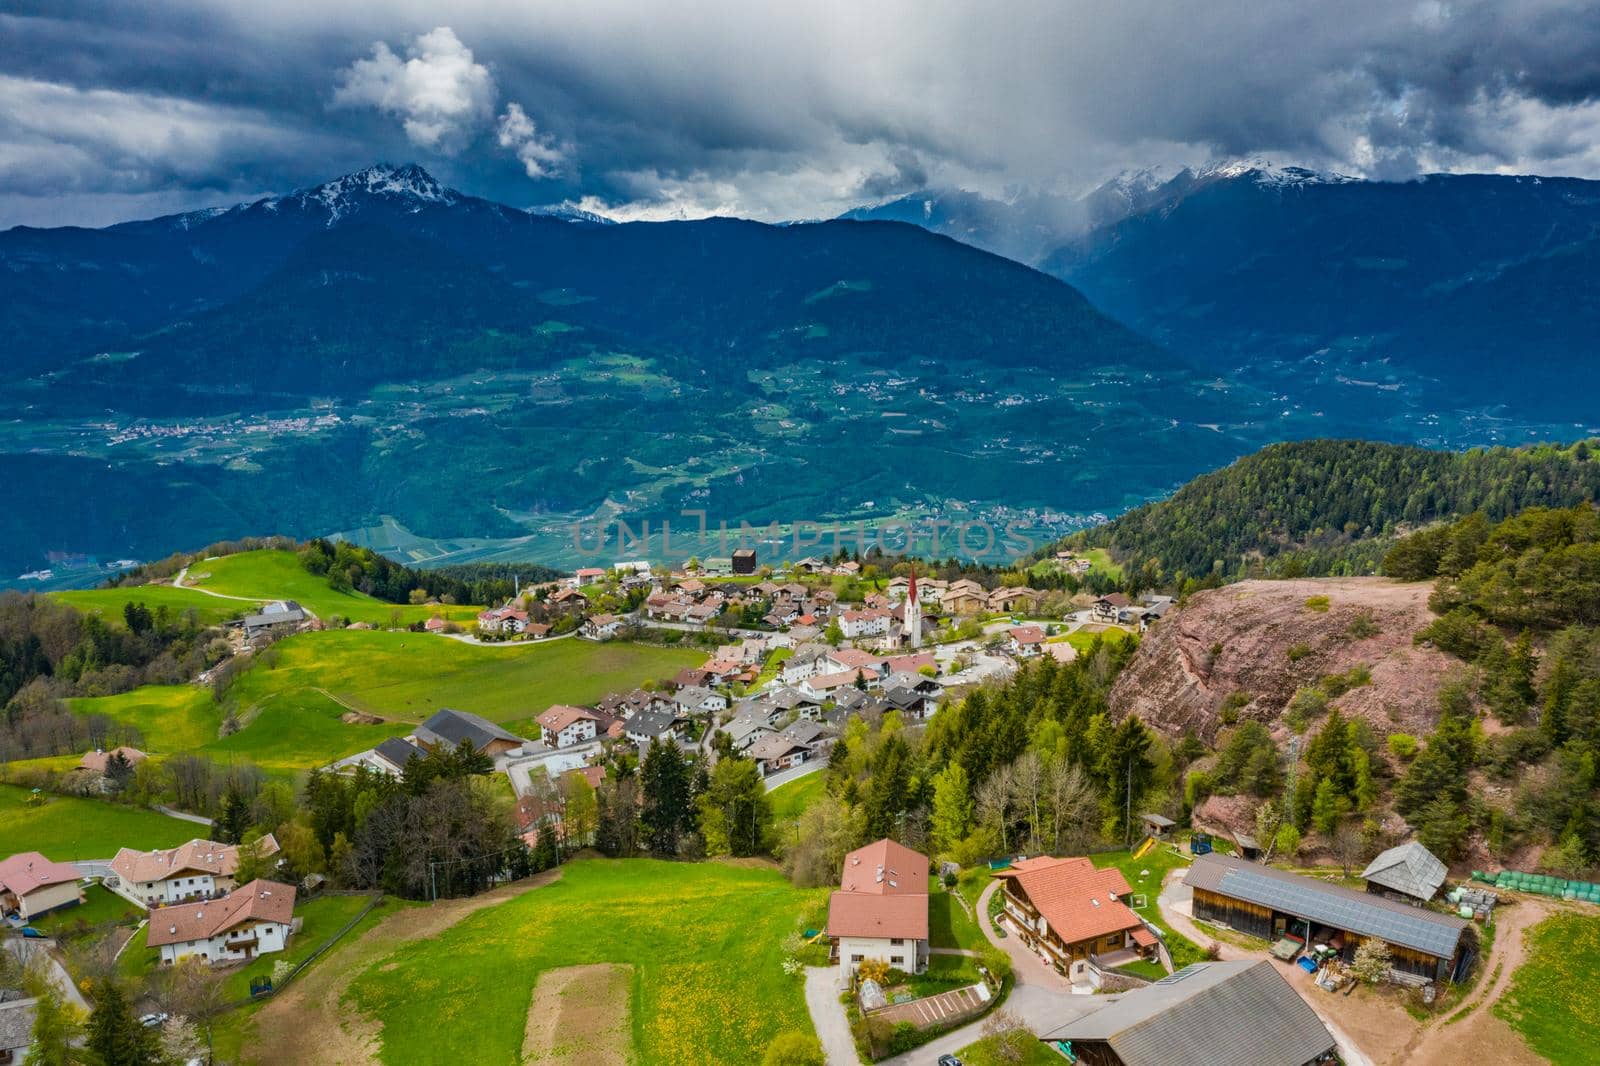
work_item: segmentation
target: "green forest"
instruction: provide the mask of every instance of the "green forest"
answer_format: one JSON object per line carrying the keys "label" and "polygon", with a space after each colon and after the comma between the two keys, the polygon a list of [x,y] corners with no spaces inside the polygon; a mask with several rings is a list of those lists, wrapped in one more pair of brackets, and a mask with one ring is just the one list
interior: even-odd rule
{"label": "green forest", "polygon": [[1375,573],[1395,538],[1425,526],[1477,512],[1494,521],[1537,506],[1568,507],[1600,497],[1600,465],[1591,442],[1449,452],[1355,440],[1314,440],[1271,445],[1224,468],[1191,480],[1169,498],[1137,508],[1104,525],[1071,538],[1067,545],[1110,548],[1137,587],[1190,586],[1255,576],[1288,577]]}

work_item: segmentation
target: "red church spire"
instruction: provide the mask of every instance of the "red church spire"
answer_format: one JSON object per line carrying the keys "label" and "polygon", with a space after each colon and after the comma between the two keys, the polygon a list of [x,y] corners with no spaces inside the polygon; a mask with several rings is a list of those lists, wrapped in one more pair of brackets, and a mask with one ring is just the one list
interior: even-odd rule
{"label": "red church spire", "polygon": [[910,572],[908,591],[908,600],[911,602],[917,602],[917,589],[915,568],[913,563]]}

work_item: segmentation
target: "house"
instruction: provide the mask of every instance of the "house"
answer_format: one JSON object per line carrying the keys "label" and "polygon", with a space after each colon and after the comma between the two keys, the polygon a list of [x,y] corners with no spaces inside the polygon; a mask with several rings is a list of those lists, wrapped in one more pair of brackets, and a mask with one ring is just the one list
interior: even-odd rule
{"label": "house", "polygon": [[1025,945],[1061,973],[1067,973],[1073,961],[1128,952],[1143,955],[1155,952],[1158,938],[1139,916],[1123,902],[1131,890],[1121,871],[1114,867],[1096,868],[1090,859],[1038,857],[1019,861],[1001,872],[1005,921]]}
{"label": "house", "polygon": [[928,912],[929,858],[892,840],[882,839],[849,853],[844,861],[840,888],[830,895],[827,928],[830,944],[830,960],[838,962],[841,978],[849,982],[860,963],[869,959],[887,961],[892,968],[911,974],[925,971],[929,954],[929,919]]}
{"label": "house", "polygon": [[822,709],[822,701],[795,688],[783,687],[769,692],[760,698],[760,702],[770,707],[775,715],[794,713],[803,718],[814,719],[820,716]]}
{"label": "house", "polygon": [[1195,963],[1149,985],[1120,995],[1085,997],[1074,1018],[1040,1035],[1041,1041],[1082,1066],[1312,1066],[1337,1062],[1335,1039],[1316,1013],[1266,959]]}
{"label": "house", "polygon": [[297,602],[290,600],[267,603],[262,607],[260,612],[246,615],[242,622],[246,635],[252,637],[280,626],[288,627],[297,626],[307,620],[308,616]]}
{"label": "house", "polygon": [[939,603],[942,610],[952,614],[968,614],[977,613],[987,608],[988,592],[978,583],[969,579],[963,579],[951,583],[939,596]]}
{"label": "house", "polygon": [[677,717],[670,711],[649,710],[637,713],[626,721],[623,725],[624,736],[635,745],[646,745],[653,739],[670,739],[676,735]]}
{"label": "house", "polygon": [[1095,621],[1109,624],[1116,622],[1120,611],[1132,605],[1128,597],[1120,593],[1113,593],[1096,600],[1091,608],[1091,616]]}
{"label": "house", "polygon": [[0,1066],[13,1066],[26,1062],[32,1045],[36,1014],[37,1000],[32,998],[20,998],[0,1002]]}
{"label": "house", "polygon": [[1256,937],[1273,941],[1292,936],[1304,943],[1326,944],[1350,963],[1361,940],[1376,939],[1389,945],[1393,971],[1422,981],[1459,981],[1465,976],[1476,954],[1476,935],[1467,933],[1470,923],[1457,918],[1323,881],[1255,864],[1239,858],[1215,853],[1197,856],[1183,880],[1193,891],[1193,917],[1227,926]]}
{"label": "house", "polygon": [[161,963],[171,965],[194,955],[207,963],[247,961],[262,955],[283,951],[292,932],[295,887],[265,880],[255,880],[218,899],[166,907],[152,915],[147,930],[147,946],[159,950]]}
{"label": "house", "polygon": [[[102,882],[123,897],[145,908],[199,898],[208,899],[236,888],[235,874],[239,864],[238,846],[200,839],[194,839],[174,848],[142,852],[127,848],[120,849],[110,864],[112,875]],[[257,845],[259,854],[268,857],[277,854],[279,847],[274,837],[268,833]]]}
{"label": "house", "polygon": [[880,699],[887,709],[895,710],[904,718],[924,719],[936,713],[939,701],[937,696],[909,687],[886,684]]}
{"label": "house", "polygon": [[1012,654],[1020,658],[1030,658],[1040,654],[1046,642],[1046,636],[1042,627],[1035,625],[1010,627],[1007,631],[1006,649]]}
{"label": "house", "polygon": [[558,610],[567,611],[585,608],[588,603],[588,598],[581,592],[573,588],[562,588],[550,594],[545,602],[549,606]]}
{"label": "house", "polygon": [[424,622],[424,631],[430,633],[441,633],[445,631],[448,625],[447,619],[435,616],[428,619]]}
{"label": "house", "polygon": [[1163,838],[1176,827],[1176,822],[1172,819],[1155,812],[1147,812],[1140,815],[1140,821],[1147,836],[1159,839]]}
{"label": "house", "polygon": [[1143,599],[1144,614],[1140,621],[1142,628],[1148,629],[1150,625],[1162,620],[1175,604],[1174,597],[1166,595],[1148,594]]}
{"label": "house", "polygon": [[767,776],[802,765],[810,758],[812,751],[809,747],[784,731],[766,735],[752,742],[746,750],[748,757],[755,762],[762,775]]}
{"label": "house", "polygon": [[530,622],[524,624],[523,633],[535,640],[540,640],[546,638],[552,632],[552,626],[546,623]]}
{"label": "house", "polygon": [[536,718],[543,731],[545,744],[554,748],[564,748],[596,739],[601,716],[585,708],[558,704],[551,707]]}
{"label": "house", "polygon": [[877,673],[859,669],[852,669],[843,671],[819,675],[807,678],[800,683],[799,687],[802,692],[818,700],[831,698],[836,691],[859,684],[865,685],[877,679]]}
{"label": "house", "polygon": [[829,566],[826,561],[815,557],[805,557],[790,564],[791,570],[796,573],[815,574],[825,569]]}
{"label": "house", "polygon": [[903,673],[908,674],[919,674],[925,669],[931,669],[936,675],[938,671],[938,661],[932,653],[922,652],[912,654],[892,656],[883,661],[882,667],[887,674]]}
{"label": "house", "polygon": [[853,669],[862,669],[878,675],[885,660],[862,650],[853,648],[830,649],[825,656],[824,664],[828,672]]}
{"label": "house", "polygon": [[784,685],[792,685],[825,670],[823,665],[832,649],[827,644],[807,643],[795,648],[791,656],[782,663],[779,669],[779,676]]}
{"label": "house", "polygon": [[372,751],[375,761],[379,762],[390,772],[396,774],[403,772],[406,766],[412,759],[425,757],[427,752],[403,738],[395,737],[381,742]]}
{"label": "house", "polygon": [[1367,881],[1367,892],[1406,902],[1424,903],[1433,899],[1442,887],[1447,877],[1446,865],[1419,843],[1413,841],[1385,850],[1372,861],[1361,875]]}
{"label": "house", "polygon": [[55,909],[82,903],[84,896],[80,884],[82,875],[75,865],[51,861],[37,851],[13,854],[0,862],[0,914],[15,912],[24,922]]}
{"label": "house", "polygon": [[745,548],[734,550],[731,557],[731,565],[732,573],[739,575],[754,575],[757,567],[757,555],[755,549]]}
{"label": "house", "polygon": [[867,637],[888,635],[892,612],[883,608],[870,608],[862,610],[845,610],[838,617],[841,631],[846,639],[859,639]]}
{"label": "house", "polygon": [[776,731],[770,723],[757,716],[737,716],[721,728],[730,738],[732,750],[740,752],[747,751],[752,745],[765,738],[774,735]]}
{"label": "house", "polygon": [[623,619],[619,616],[608,614],[598,614],[585,619],[581,627],[581,634],[586,638],[598,641],[604,641],[609,640],[617,636],[623,625]]}
{"label": "house", "polygon": [[80,761],[79,767],[100,774],[105,774],[108,766],[113,758],[120,755],[130,768],[144,761],[147,757],[145,753],[136,748],[123,746],[108,752],[100,749],[86,753]]}
{"label": "house", "polygon": [[605,579],[606,573],[605,569],[596,567],[582,568],[575,571],[574,580],[575,587],[581,587],[601,582]]}
{"label": "house", "polygon": [[988,595],[987,606],[989,610],[1002,613],[1008,613],[1016,610],[1031,608],[1037,601],[1041,593],[1028,587],[1002,587],[995,590]]}
{"label": "house", "polygon": [[716,713],[728,709],[729,702],[726,696],[709,688],[697,686],[687,686],[678,690],[673,697],[673,701],[680,714],[691,717],[702,714]]}
{"label": "house", "polygon": [[707,601],[692,605],[685,614],[684,621],[689,624],[703,626],[709,624],[722,613],[722,605],[718,602]]}
{"label": "house", "polygon": [[455,748],[463,739],[468,740],[478,752],[494,757],[507,753],[526,744],[526,740],[475,714],[451,709],[441,709],[415,730],[414,738],[419,745],[430,750],[440,747]]}

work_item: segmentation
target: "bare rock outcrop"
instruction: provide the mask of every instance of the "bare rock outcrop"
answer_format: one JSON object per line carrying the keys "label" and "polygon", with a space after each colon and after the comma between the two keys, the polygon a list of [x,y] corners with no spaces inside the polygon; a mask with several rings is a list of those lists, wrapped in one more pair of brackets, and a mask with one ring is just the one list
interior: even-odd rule
{"label": "bare rock outcrop", "polygon": [[1177,736],[1190,729],[1209,744],[1223,726],[1223,705],[1235,692],[1247,695],[1250,702],[1233,708],[1239,720],[1256,719],[1268,724],[1280,737],[1286,730],[1278,720],[1297,690],[1362,665],[1370,671],[1370,682],[1347,692],[1334,701],[1346,714],[1368,719],[1380,736],[1395,732],[1426,733],[1437,719],[1437,690],[1456,662],[1435,648],[1413,646],[1413,636],[1434,618],[1426,603],[1432,587],[1426,583],[1404,584],[1381,578],[1331,578],[1275,581],[1255,580],[1197,593],[1153,628],[1111,692],[1111,709],[1119,717],[1134,713],[1161,731]]}

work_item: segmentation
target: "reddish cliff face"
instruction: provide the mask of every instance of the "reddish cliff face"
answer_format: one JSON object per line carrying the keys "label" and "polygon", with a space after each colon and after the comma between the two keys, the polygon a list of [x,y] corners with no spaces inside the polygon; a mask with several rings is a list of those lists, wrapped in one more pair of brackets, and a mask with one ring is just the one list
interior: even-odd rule
{"label": "reddish cliff face", "polygon": [[1120,717],[1135,712],[1146,722],[1174,736],[1192,728],[1204,741],[1213,742],[1222,725],[1223,704],[1232,693],[1247,693],[1251,701],[1237,709],[1238,720],[1255,719],[1269,724],[1280,737],[1287,731],[1278,721],[1297,689],[1360,665],[1370,669],[1371,683],[1353,689],[1332,701],[1346,713],[1368,719],[1380,737],[1393,732],[1427,733],[1437,716],[1436,692],[1456,662],[1432,647],[1414,647],[1413,636],[1434,618],[1427,605],[1431,584],[1400,584],[1377,577],[1244,582],[1196,594],[1147,633],[1134,661],[1117,680],[1111,695],[1111,708]]}

